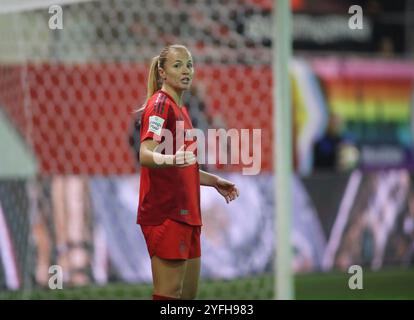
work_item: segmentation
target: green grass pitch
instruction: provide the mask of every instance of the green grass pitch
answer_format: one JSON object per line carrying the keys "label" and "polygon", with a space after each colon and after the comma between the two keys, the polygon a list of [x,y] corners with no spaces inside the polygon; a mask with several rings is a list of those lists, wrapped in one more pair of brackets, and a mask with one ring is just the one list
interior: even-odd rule
{"label": "green grass pitch", "polygon": [[[414,299],[414,268],[409,269],[396,269],[382,270],[377,272],[367,271],[363,273],[363,289],[350,290],[348,286],[348,280],[351,275],[345,272],[303,274],[295,276],[295,299],[314,299],[318,300],[331,299],[337,300],[350,299],[354,300],[367,299]],[[137,285],[113,283],[105,286],[90,286],[74,288],[63,288],[62,290],[36,289],[27,292],[19,291],[13,292],[0,291],[0,299],[150,299],[152,291],[151,284],[141,284]],[[254,277],[226,281],[220,280],[202,280],[200,284],[198,299],[234,299],[238,300],[249,299],[272,299],[273,281],[272,275],[268,274]]]}

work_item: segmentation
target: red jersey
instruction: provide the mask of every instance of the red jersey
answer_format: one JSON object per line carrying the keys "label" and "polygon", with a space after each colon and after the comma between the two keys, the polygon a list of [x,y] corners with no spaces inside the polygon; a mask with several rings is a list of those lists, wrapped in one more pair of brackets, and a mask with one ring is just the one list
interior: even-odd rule
{"label": "red jersey", "polygon": [[[166,218],[168,218],[188,224],[198,226],[202,224],[201,218],[200,201],[200,185],[199,166],[196,162],[195,164],[181,168],[176,167],[156,168],[141,167],[139,203],[137,223],[143,225],[158,225],[163,223]],[[178,107],[174,101],[166,92],[159,90],[149,100],[142,115],[141,124],[141,143],[147,139],[152,139],[162,143],[165,141],[164,131],[168,129],[172,133],[173,147],[172,152],[162,151],[163,154],[175,154],[184,141],[184,134],[181,129],[187,130],[193,128],[190,116],[184,106]],[[178,149],[177,146],[177,132],[181,137],[182,141],[178,140]],[[189,141],[185,141],[186,147],[195,142]]]}

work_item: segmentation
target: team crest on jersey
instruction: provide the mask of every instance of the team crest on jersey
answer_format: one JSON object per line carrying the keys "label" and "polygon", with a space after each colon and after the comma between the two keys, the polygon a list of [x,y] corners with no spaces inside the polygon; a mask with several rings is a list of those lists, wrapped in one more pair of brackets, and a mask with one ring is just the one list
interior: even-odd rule
{"label": "team crest on jersey", "polygon": [[165,120],[163,118],[154,115],[149,117],[149,125],[148,132],[151,132],[157,135],[161,135],[162,126],[163,126]]}

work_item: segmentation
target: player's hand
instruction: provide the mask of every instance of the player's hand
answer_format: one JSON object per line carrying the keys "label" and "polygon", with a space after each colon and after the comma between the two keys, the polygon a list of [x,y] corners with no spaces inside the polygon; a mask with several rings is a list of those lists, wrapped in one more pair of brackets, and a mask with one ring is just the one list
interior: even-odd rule
{"label": "player's hand", "polygon": [[174,165],[177,167],[184,167],[195,164],[197,160],[196,157],[192,151],[185,151],[185,145],[182,145],[176,152],[174,156]]}
{"label": "player's hand", "polygon": [[239,197],[239,191],[235,184],[227,180],[220,178],[219,178],[214,186],[219,193],[225,198],[226,202],[227,203],[228,203],[234,200],[238,197]]}

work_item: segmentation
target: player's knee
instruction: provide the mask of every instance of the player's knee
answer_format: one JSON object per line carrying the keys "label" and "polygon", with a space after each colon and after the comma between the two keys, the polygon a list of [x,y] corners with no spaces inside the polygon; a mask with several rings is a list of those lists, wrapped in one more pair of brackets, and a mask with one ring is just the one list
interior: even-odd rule
{"label": "player's knee", "polygon": [[182,295],[183,289],[182,283],[173,281],[170,281],[170,282],[160,286],[155,287],[154,290],[155,294],[163,296],[171,297],[177,299],[181,299]]}

